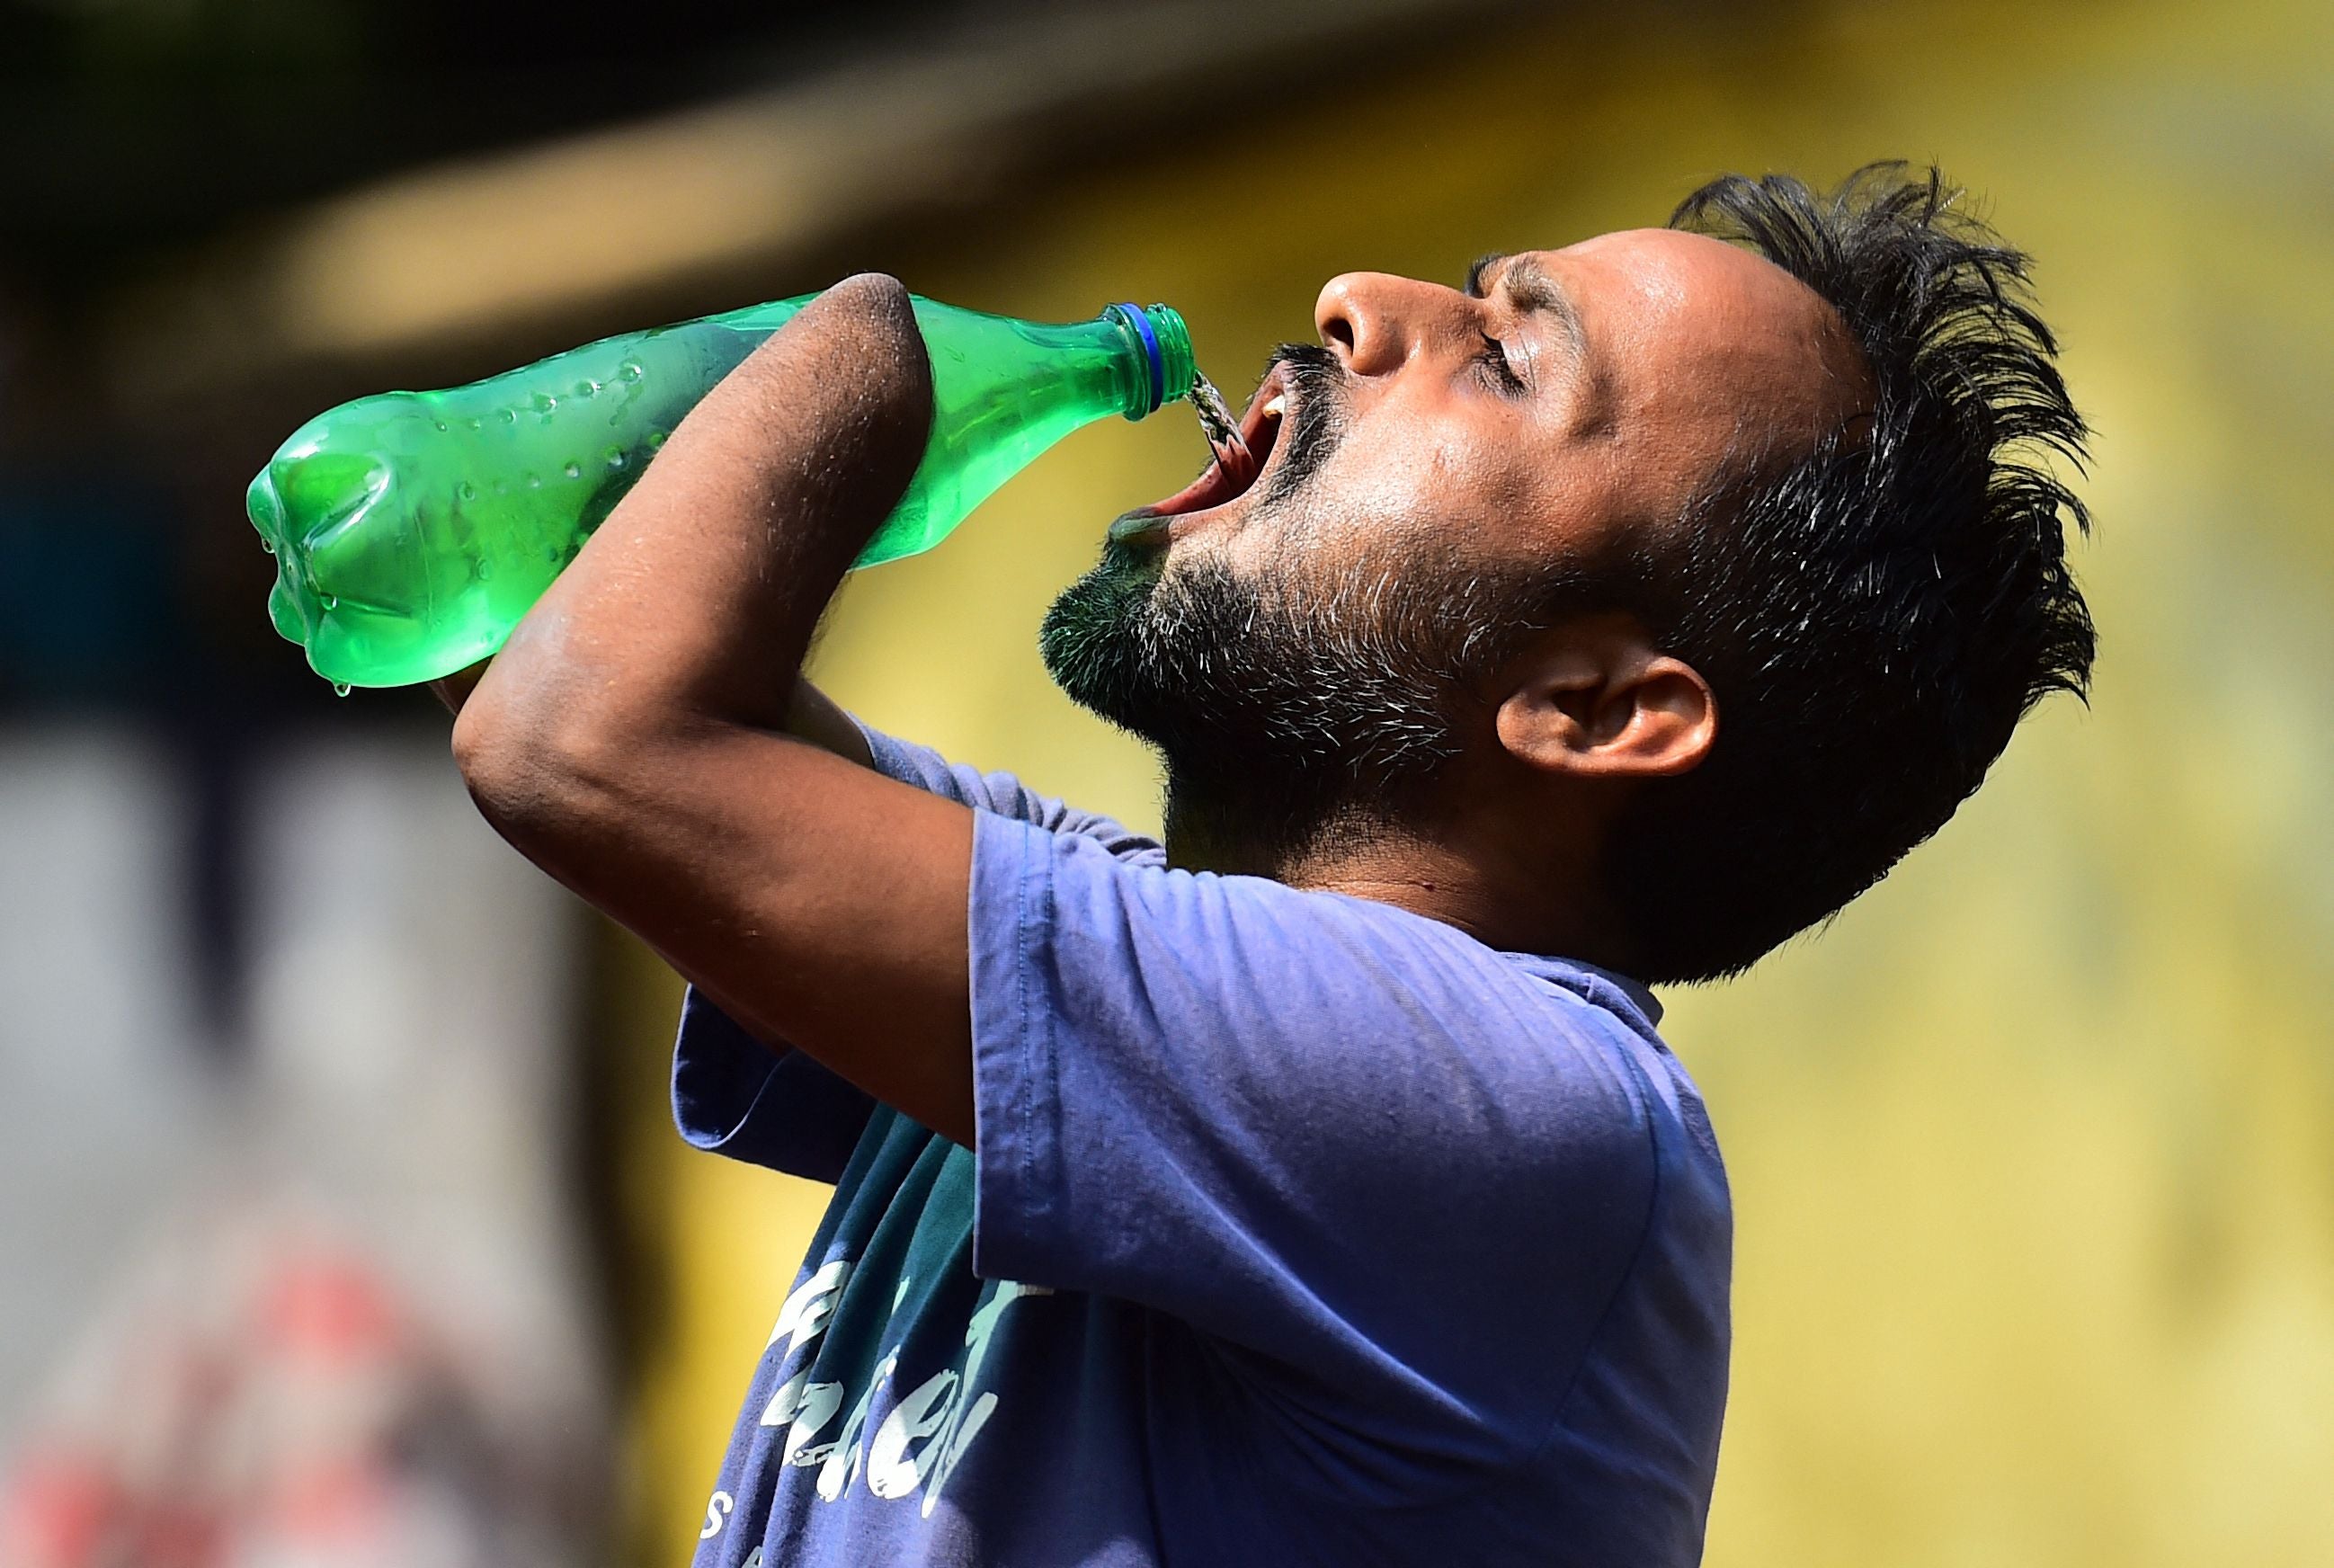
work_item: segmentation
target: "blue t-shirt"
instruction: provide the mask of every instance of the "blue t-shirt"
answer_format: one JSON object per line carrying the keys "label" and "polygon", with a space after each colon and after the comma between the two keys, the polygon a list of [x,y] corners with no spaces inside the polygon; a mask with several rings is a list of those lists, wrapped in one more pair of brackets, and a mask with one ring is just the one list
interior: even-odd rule
{"label": "blue t-shirt", "polygon": [[1731,1207],[1719,1155],[1697,1092],[1654,1032],[1655,1003],[1632,982],[1579,963],[1493,950],[1453,928],[1374,901],[1169,867],[1155,842],[914,746],[870,735],[882,773],[977,808],[969,924],[977,1135],[970,1151],[873,1101],[803,1054],[771,1052],[699,996],[685,1007],[673,1085],[680,1127],[695,1145],[837,1187],[762,1357],[700,1530],[699,1568],[861,1564],[1222,1568],[1391,1564],[1686,1565],[1699,1560],[1728,1373]]}

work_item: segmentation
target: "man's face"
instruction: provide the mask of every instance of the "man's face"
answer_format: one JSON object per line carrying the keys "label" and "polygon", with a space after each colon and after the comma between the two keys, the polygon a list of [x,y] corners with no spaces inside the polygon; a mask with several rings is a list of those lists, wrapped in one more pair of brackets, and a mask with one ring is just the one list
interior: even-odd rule
{"label": "man's face", "polygon": [[1461,289],[1372,273],[1344,274],[1326,285],[1315,311],[1322,348],[1283,349],[1250,401],[1242,429],[1263,466],[1245,486],[1212,469],[1186,491],[1114,524],[1102,563],[1056,602],[1044,632],[1047,665],[1070,696],[1161,746],[1176,787],[1271,789],[1309,816],[1425,773],[1462,746],[1452,705],[1457,687],[1483,678],[1505,642],[1560,608],[1567,572],[1619,544],[1660,548],[1698,491],[1729,457],[1799,452],[1855,412],[1866,394],[1860,358],[1830,307],[1781,269],[1736,246],[1674,230],[1637,230],[1490,260]]}

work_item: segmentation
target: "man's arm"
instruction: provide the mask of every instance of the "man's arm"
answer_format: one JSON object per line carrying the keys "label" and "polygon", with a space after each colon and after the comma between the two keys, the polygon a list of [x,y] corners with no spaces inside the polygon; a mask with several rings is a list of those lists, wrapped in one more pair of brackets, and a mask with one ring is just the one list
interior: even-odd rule
{"label": "man's arm", "polygon": [[[873,767],[874,760],[865,734],[849,714],[808,680],[796,678],[786,725],[786,732],[862,766]],[[428,684],[431,692],[451,715],[458,716],[492,660],[487,659]]]}
{"label": "man's arm", "polygon": [[[797,678],[788,713],[786,732],[863,767],[873,767],[873,757],[866,735],[848,713],[806,679]],[[489,659],[428,684],[432,693],[452,716],[458,717],[491,662]],[[698,989],[735,1021],[742,1010],[699,981]],[[792,1048],[786,1041],[749,1029],[763,1044],[781,1053]],[[670,955],[659,953],[670,964],[674,962]]]}
{"label": "man's arm", "polygon": [[523,854],[649,941],[757,1035],[788,1041],[885,1102],[961,1143],[973,1135],[967,921],[973,816],[967,808],[889,779],[820,748],[866,750],[840,712],[770,671],[797,672],[820,615],[847,567],[902,492],[922,451],[931,405],[928,364],[904,290],[893,280],[863,276],[839,285],[806,308],[711,392],[519,627],[459,709],[453,745],[481,812]]}

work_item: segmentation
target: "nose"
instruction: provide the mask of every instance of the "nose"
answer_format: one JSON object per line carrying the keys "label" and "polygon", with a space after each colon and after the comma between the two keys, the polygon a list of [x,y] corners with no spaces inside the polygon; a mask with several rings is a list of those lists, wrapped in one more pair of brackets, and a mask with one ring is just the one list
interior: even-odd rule
{"label": "nose", "polygon": [[1346,273],[1328,281],[1316,302],[1316,326],[1321,339],[1355,375],[1380,375],[1397,368],[1422,346],[1423,337],[1438,313],[1438,297],[1448,293],[1429,283],[1377,273]]}

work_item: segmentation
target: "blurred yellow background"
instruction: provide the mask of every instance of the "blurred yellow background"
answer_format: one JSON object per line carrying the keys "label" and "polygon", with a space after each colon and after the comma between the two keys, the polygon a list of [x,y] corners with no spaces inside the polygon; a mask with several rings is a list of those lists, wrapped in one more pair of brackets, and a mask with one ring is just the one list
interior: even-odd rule
{"label": "blurred yellow background", "polygon": [[[1722,171],[1793,171],[1820,185],[1874,158],[1934,160],[2035,258],[2041,310],[2094,426],[2096,537],[2074,556],[2103,640],[2093,705],[2047,704],[1940,837],[1827,928],[1724,987],[1671,993],[1666,1032],[1709,1098],[1738,1207],[1734,1380],[1707,1557],[1716,1568],[2320,1568],[2334,1562],[2334,8],[2321,0],[2005,0],[906,6],[837,43],[799,5],[759,34],[708,34],[698,53],[632,69],[621,27],[586,55],[548,23],[434,0],[399,7],[251,7],[309,62],[221,82],[231,113],[180,114],[154,135],[202,156],[136,168],[125,205],[178,213],[130,260],[41,271],[0,212],[0,857],[63,842],[24,792],[61,735],[96,735],[106,781],[148,766],[177,740],[203,785],[157,785],[150,836],[247,791],[246,836],[265,847],[339,777],[286,861],[375,832],[354,861],[284,872],[342,882],[363,919],[266,885],[248,938],[212,938],[214,968],[248,968],[244,1076],[393,1222],[374,1228],[500,1330],[470,1349],[545,1400],[513,1396],[515,1432],[614,1430],[622,1542],[606,1557],[643,1565],[683,1561],[749,1375],[824,1200],[824,1190],[688,1151],[665,1095],[678,988],[626,938],[582,925],[516,862],[482,874],[458,919],[443,890],[500,852],[466,823],[441,721],[417,696],[340,704],[270,639],[263,559],[236,513],[243,480],[310,413],[385,385],[446,385],[598,335],[815,287],[856,266],[899,274],[921,293],[1026,318],[1082,319],[1112,300],[1166,300],[1191,322],[1203,367],[1238,402],[1272,344],[1310,337],[1320,285],[1358,268],[1455,280],[1476,255],[1658,223],[1688,190]],[[1045,604],[1093,559],[1107,521],[1181,486],[1204,448],[1181,409],[1082,433],[1010,485],[943,548],[851,581],[815,656],[815,675],[874,725],[1154,827],[1157,780],[1147,755],[1056,694],[1034,631]],[[58,997],[60,899],[102,881],[114,899],[89,920],[84,961],[128,984],[136,914],[162,896],[121,869],[115,883],[57,851],[38,891],[0,866],[0,1441],[35,1429],[31,1382],[59,1355],[49,1336],[83,1295],[53,1291],[32,1329],[29,1302],[67,1235],[144,1212],[116,1188],[174,1185],[103,1143],[114,1102],[18,1119],[72,1129],[15,1156],[10,1103],[50,1106],[30,1065],[122,1041],[121,1082],[160,1082],[133,1046],[165,1032]],[[193,545],[157,668],[188,646],[238,674],[231,703],[165,688],[134,722],[85,695],[92,655],[56,655],[46,676],[8,666],[39,649],[11,622],[133,572],[121,557],[10,583],[13,464],[75,455],[72,488],[111,471],[155,475]],[[90,168],[149,95],[156,37],[195,61],[236,7],[122,0],[109,6],[0,3],[0,130],[27,181],[70,218],[109,197]],[[7,72],[16,30],[90,22],[49,57],[82,70],[106,51],[112,93],[75,121]],[[410,79],[373,72],[353,16],[417,10],[447,42],[399,58],[489,63]],[[485,117],[476,141],[391,156],[362,139],[460,101]],[[214,233],[198,212],[220,168],[282,163]],[[1005,42],[920,49],[940,18],[997,21]],[[477,1347],[530,1343],[562,1294],[574,1322],[539,1361]],[[541,1252],[523,1289],[447,1259]],[[357,1135],[352,1107],[414,1107],[415,1121]],[[252,130],[280,93],[314,126]],[[514,1138],[511,1106],[556,1127],[536,1144]]]}
{"label": "blurred yellow background", "polygon": [[[1283,111],[1270,95],[1099,182],[1058,191],[1037,221],[972,249],[931,234],[883,258],[922,293],[1022,315],[1068,319],[1109,298],[1167,299],[1188,313],[1206,367],[1235,397],[1275,341],[1310,338],[1313,294],[1336,272],[1374,269],[1453,280],[1475,255],[1649,224],[1713,172],[1785,170],[1826,182],[1873,157],[1934,158],[2037,263],[2040,298],[2095,437],[2096,541],[2076,558],[2104,636],[2094,706],[2046,705],[1956,821],[1844,917],[1731,986],[1670,994],[1667,1033],[1709,1095],[1739,1203],[1736,1378],[1709,1542],[1717,1568],[2319,1565],[2334,1561],[2334,9],[2306,0],[2138,5],[1969,4],[1640,12],[1494,24],[1427,72]],[[1202,455],[1195,430],[1174,415],[1081,437],[1016,482],[940,552],[854,580],[833,615],[815,677],[869,721],[1138,823],[1158,820],[1149,760],[1055,694],[1034,655],[1034,626],[1052,592],[1088,563],[1108,517],[1186,480]],[[628,967],[627,1226],[664,1305],[633,1430],[644,1486],[641,1563],[685,1552],[744,1383],[817,1214],[823,1191],[688,1154],[668,1131],[655,1059],[676,995],[638,959]]]}

